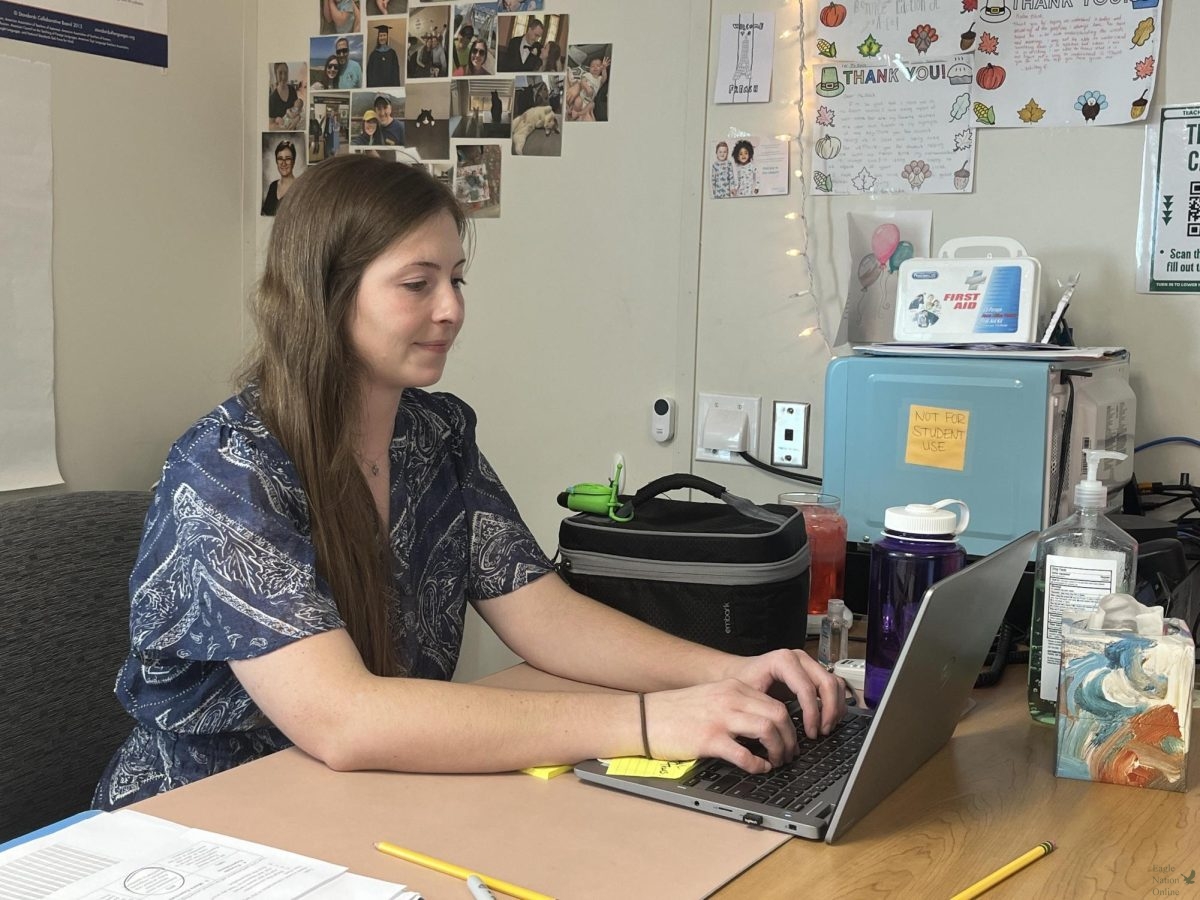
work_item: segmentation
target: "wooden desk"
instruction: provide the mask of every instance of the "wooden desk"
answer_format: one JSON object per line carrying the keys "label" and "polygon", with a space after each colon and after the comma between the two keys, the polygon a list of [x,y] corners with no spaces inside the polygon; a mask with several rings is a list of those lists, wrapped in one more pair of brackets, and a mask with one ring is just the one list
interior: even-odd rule
{"label": "wooden desk", "polygon": [[[950,743],[834,846],[791,840],[715,895],[720,900],[794,900],[799,885],[820,886],[814,895],[822,898],[905,897],[946,899],[1048,839],[1059,848],[986,894],[987,898],[1185,897],[1191,889],[1179,877],[1200,868],[1200,792],[1177,793],[1061,779],[1054,776],[1055,729],[1032,722],[1026,710],[1024,668],[1009,667],[1000,686],[973,692],[978,705],[963,719]],[[1189,762],[1189,785],[1194,785],[1199,772],[1194,751]],[[1156,883],[1155,878],[1176,878],[1175,883]]]}
{"label": "wooden desk", "polygon": [[[974,692],[977,704],[947,746],[835,846],[795,839],[580,783],[568,774],[547,783],[523,775],[429,776],[388,773],[334,773],[296,750],[287,751],[136,805],[140,811],[334,861],[360,873],[410,883],[432,900],[467,896],[461,882],[380,855],[371,848],[373,840],[391,840],[561,897],[640,898],[699,897],[734,872],[751,867],[714,895],[721,900],[771,900],[775,898],[948,897],[1045,840],[1055,840],[1060,848],[989,893],[990,898],[1187,896],[1187,884],[1154,881],[1200,871],[1200,791],[1183,794],[1057,779],[1053,774],[1054,730],[1033,723],[1025,710],[1023,670],[1013,668],[998,688]],[[656,876],[658,854],[677,865],[681,858],[705,870],[711,887],[687,891]],[[492,677],[515,686],[538,686],[548,676],[520,667]],[[431,799],[450,786],[444,805]]]}

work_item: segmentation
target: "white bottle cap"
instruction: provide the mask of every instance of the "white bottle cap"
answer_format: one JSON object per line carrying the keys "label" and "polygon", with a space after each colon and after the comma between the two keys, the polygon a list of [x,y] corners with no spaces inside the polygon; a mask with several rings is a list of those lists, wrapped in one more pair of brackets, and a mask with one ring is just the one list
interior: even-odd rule
{"label": "white bottle cap", "polygon": [[1086,464],[1086,477],[1075,486],[1074,493],[1074,501],[1077,509],[1099,509],[1105,507],[1107,503],[1107,488],[1097,477],[1099,461],[1104,459],[1123,460],[1127,458],[1126,454],[1117,451],[1085,450]]}
{"label": "white bottle cap", "polygon": [[837,618],[843,618],[844,608],[844,601],[840,599],[832,598],[828,602],[827,615]]}
{"label": "white bottle cap", "polygon": [[[967,526],[969,519],[969,511],[965,503],[958,500],[948,499],[939,501],[935,504],[911,504],[901,507],[890,507],[886,509],[884,517],[884,526],[887,530],[919,535],[940,536],[960,534]],[[944,507],[956,504],[961,507],[962,513],[961,518],[953,511]]]}

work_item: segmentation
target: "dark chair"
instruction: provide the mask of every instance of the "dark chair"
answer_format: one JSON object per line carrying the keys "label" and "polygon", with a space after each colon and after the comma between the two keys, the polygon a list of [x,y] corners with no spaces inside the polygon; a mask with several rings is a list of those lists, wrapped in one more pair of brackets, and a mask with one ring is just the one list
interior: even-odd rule
{"label": "dark chair", "polygon": [[113,752],[132,729],[133,721],[113,697],[114,678],[128,649],[128,585],[151,496],[148,492],[80,492],[0,503],[0,842],[88,808],[97,781]]}

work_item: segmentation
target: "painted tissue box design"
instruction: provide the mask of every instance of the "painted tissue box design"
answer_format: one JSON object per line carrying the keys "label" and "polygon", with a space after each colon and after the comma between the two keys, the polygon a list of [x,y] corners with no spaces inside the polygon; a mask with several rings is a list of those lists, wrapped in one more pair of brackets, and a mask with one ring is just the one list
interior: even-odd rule
{"label": "painted tissue box design", "polygon": [[1185,792],[1187,757],[1190,735],[1195,644],[1183,621],[1165,618],[1161,633],[1145,634],[1122,630],[1093,630],[1064,621],[1057,724],[1058,734],[1056,775],[1062,777]]}

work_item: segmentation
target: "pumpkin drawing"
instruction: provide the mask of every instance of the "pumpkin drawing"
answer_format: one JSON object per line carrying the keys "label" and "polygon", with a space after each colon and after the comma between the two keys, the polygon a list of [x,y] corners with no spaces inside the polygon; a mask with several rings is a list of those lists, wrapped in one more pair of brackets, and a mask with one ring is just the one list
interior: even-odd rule
{"label": "pumpkin drawing", "polygon": [[819,17],[822,24],[827,27],[832,28],[839,26],[844,22],[847,16],[847,9],[845,5],[835,2],[831,2],[822,9]]}
{"label": "pumpkin drawing", "polygon": [[826,135],[819,139],[815,143],[814,149],[818,157],[827,160],[836,157],[840,151],[841,147],[841,143],[840,139],[831,135]]}
{"label": "pumpkin drawing", "polygon": [[976,79],[979,86],[986,90],[994,90],[1000,87],[1004,82],[1006,75],[1006,70],[1002,67],[990,63],[976,73]]}

